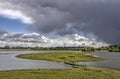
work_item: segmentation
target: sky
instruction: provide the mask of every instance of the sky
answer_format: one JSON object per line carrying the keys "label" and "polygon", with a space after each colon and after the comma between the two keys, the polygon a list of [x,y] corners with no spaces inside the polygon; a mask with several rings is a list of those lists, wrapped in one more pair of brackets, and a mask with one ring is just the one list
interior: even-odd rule
{"label": "sky", "polygon": [[18,20],[16,20],[5,18],[1,16],[0,17],[0,29],[3,29],[7,31],[8,32],[19,32],[20,33],[27,32],[27,30],[25,30],[28,25],[23,23]]}
{"label": "sky", "polygon": [[120,44],[120,8],[119,10],[120,4],[120,0],[0,0],[0,42],[1,46],[9,45],[14,46],[39,46],[43,47],[60,46],[84,46],[84,45],[88,46],[92,46],[96,47],[103,46],[111,44]]}

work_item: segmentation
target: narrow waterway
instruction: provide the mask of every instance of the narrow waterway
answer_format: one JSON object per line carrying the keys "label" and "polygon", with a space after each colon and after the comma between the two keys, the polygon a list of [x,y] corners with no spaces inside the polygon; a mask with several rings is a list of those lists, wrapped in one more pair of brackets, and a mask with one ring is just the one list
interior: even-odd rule
{"label": "narrow waterway", "polygon": [[27,69],[68,69],[73,68],[69,65],[67,65],[63,63],[53,62],[41,60],[32,60],[26,59],[16,58],[15,56],[19,54],[35,53],[39,53],[37,52],[41,53],[45,53],[45,51],[0,51],[0,70],[12,70]]}
{"label": "narrow waterway", "polygon": [[76,62],[76,64],[87,66],[94,67],[108,68],[113,69],[120,70],[120,52],[106,52],[104,53],[92,53],[92,55],[100,58],[107,59],[105,61],[97,62]]}

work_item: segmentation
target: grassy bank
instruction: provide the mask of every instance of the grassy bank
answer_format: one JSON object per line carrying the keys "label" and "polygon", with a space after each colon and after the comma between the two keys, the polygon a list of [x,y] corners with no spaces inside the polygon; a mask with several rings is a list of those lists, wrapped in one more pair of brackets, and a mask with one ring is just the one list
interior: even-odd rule
{"label": "grassy bank", "polygon": [[69,70],[23,70],[7,71],[0,71],[0,79],[120,79],[120,71],[117,71],[105,69],[87,68],[82,67],[78,68]]}
{"label": "grassy bank", "polygon": [[83,62],[90,61],[100,61],[104,59],[97,58],[90,55],[86,55],[87,53],[72,52],[71,53],[67,52],[56,52],[52,53],[43,53],[29,54],[22,54],[15,57],[30,59],[37,60],[44,60],[51,61],[62,62],[66,62],[71,63],[79,61]]}
{"label": "grassy bank", "polygon": [[[105,69],[100,68],[84,67],[80,67],[71,69],[67,70],[53,69],[45,70],[47,69],[41,70],[21,70],[5,71],[0,71],[0,79],[120,79],[120,71]],[[45,60],[52,61],[63,62],[72,63],[78,61],[99,61],[104,60],[99,58],[98,58],[90,56],[91,55],[86,55],[86,53],[69,53],[63,52],[61,53],[58,52],[54,53],[44,53],[28,54],[22,54],[17,56],[17,57],[30,59],[37,60]]]}

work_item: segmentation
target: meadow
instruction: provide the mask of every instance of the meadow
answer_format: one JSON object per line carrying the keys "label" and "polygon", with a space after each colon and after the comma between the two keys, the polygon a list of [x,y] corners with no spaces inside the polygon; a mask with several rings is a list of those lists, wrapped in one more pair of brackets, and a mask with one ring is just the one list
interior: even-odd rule
{"label": "meadow", "polygon": [[81,62],[97,61],[100,61],[105,60],[100,58],[94,57],[91,55],[87,53],[83,52],[54,52],[52,53],[41,53],[27,54],[21,54],[16,56],[16,57],[28,59],[37,60],[45,60],[50,61],[63,62],[67,62],[70,63],[68,62],[72,63],[80,61]]}
{"label": "meadow", "polygon": [[84,67],[78,67],[80,68],[75,68],[68,70],[61,70],[57,69],[56,71],[56,69],[52,70],[21,70],[5,71],[0,71],[0,79],[120,79],[120,71],[111,70],[107,69],[94,68]]}

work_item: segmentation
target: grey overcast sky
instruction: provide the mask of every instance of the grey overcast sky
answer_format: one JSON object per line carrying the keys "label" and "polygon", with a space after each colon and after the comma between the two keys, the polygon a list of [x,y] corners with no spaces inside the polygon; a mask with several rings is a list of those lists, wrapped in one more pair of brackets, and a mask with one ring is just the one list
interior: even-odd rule
{"label": "grey overcast sky", "polygon": [[84,36],[87,38],[95,38],[103,41],[109,44],[120,44],[120,0],[0,0],[0,34],[7,33],[11,33],[15,32],[22,33],[30,33],[35,32],[39,34],[44,35],[48,37],[63,37],[66,35],[76,34]]}

